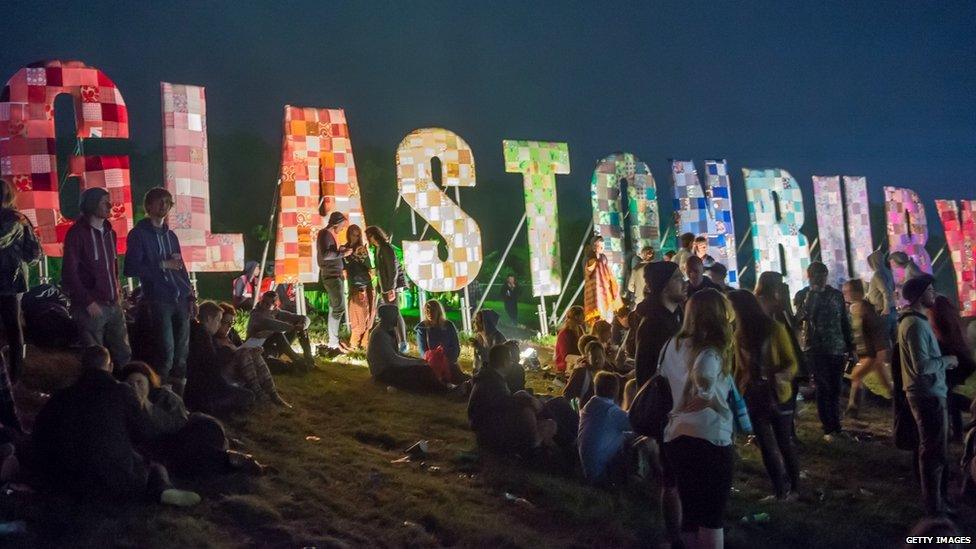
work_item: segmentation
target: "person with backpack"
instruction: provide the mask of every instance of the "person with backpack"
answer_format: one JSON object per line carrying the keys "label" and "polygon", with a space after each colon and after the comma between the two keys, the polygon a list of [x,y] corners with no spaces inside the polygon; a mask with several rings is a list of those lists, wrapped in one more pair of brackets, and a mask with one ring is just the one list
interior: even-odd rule
{"label": "person with backpack", "polygon": [[750,291],[734,290],[727,295],[735,314],[735,362],[734,377],[736,385],[746,400],[753,429],[763,462],[774,488],[774,498],[780,501],[797,501],[800,476],[798,457],[792,441],[791,415],[782,413],[783,409],[789,410],[793,379],[797,370],[797,360],[785,327],[765,314],[758,300]]}
{"label": "person with backpack", "polygon": [[734,361],[732,324],[735,316],[724,295],[712,288],[695,293],[688,301],[681,330],[666,342],[660,364],[660,372],[667,381],[671,391],[673,407],[663,433],[665,458],[675,478],[683,512],[681,540],[686,547],[718,548],[724,545],[723,515],[732,485],[734,452],[732,447],[733,413],[728,400],[733,389],[732,366]]}
{"label": "person with backpack", "polygon": [[109,194],[105,189],[96,187],[87,189],[80,195],[80,208],[81,214],[70,227],[65,237],[62,270],[62,283],[71,301],[71,315],[75,322],[82,342],[85,346],[104,345],[110,352],[115,370],[120,369],[128,363],[132,354],[128,339],[127,326],[121,300],[116,250],[116,234],[108,220],[112,207]]}
{"label": "person with backpack", "polygon": [[656,372],[659,355],[667,340],[679,331],[682,323],[683,305],[686,301],[685,284],[683,276],[676,262],[657,262],[647,264],[643,270],[645,278],[645,298],[637,307],[636,311],[640,318],[637,328],[635,347],[635,370],[638,386],[642,387]]}
{"label": "person with backpack", "polygon": [[20,432],[21,426],[15,408],[11,384],[17,381],[22,370],[25,353],[23,327],[21,323],[21,298],[28,288],[28,265],[36,261],[41,256],[41,248],[30,222],[15,206],[16,196],[13,186],[4,179],[0,179],[0,321],[8,348],[9,359],[0,368],[0,424]]}
{"label": "person with backpack", "polygon": [[930,516],[944,515],[949,511],[947,503],[948,463],[948,431],[946,370],[957,367],[960,361],[954,356],[943,354],[926,314],[935,304],[934,276],[924,274],[906,281],[902,289],[902,296],[910,304],[900,315],[897,331],[897,344],[901,373],[901,380],[911,414],[915,421],[918,438],[918,468],[925,511]]}

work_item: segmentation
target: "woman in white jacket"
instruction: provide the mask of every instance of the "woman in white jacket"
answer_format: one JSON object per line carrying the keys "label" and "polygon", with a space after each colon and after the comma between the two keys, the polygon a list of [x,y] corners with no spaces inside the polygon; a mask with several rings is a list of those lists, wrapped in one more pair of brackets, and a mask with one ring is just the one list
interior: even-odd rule
{"label": "woman in white jacket", "polygon": [[708,289],[694,294],[687,302],[682,330],[666,344],[662,353],[660,371],[670,384],[674,405],[664,432],[664,449],[667,461],[676,479],[683,509],[682,540],[687,548],[716,548],[724,546],[723,514],[731,487],[733,472],[733,450],[732,446],[733,416],[728,401],[733,381],[732,374],[733,312],[726,298],[718,291]]}

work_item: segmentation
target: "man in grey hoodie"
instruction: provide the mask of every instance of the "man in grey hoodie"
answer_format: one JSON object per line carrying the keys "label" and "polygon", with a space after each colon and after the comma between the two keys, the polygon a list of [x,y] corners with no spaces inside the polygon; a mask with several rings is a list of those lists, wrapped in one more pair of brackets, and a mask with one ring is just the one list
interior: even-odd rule
{"label": "man in grey hoodie", "polygon": [[943,356],[941,350],[925,313],[935,303],[934,277],[924,274],[906,281],[902,291],[903,297],[910,303],[899,319],[897,339],[904,390],[918,431],[919,443],[918,455],[922,494],[927,514],[931,516],[947,514],[946,490],[948,477],[947,448],[948,443],[947,388],[944,372],[959,365],[956,356]]}
{"label": "man in grey hoodie", "polygon": [[422,359],[408,356],[399,351],[398,330],[400,319],[399,311],[394,304],[383,304],[377,309],[379,322],[370,333],[367,351],[367,361],[371,375],[376,381],[403,389],[421,392],[438,392],[445,391],[450,388],[439,381],[427,363]]}

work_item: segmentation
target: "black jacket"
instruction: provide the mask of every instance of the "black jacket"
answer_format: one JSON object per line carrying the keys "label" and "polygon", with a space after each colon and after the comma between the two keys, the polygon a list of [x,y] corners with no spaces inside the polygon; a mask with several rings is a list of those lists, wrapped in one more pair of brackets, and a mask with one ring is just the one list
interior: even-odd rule
{"label": "black jacket", "polygon": [[324,280],[330,279],[341,278],[343,273],[343,258],[339,249],[338,243],[330,231],[326,229],[319,230],[317,238],[317,250],[318,254],[317,259],[320,270],[320,278]]}
{"label": "black jacket", "polygon": [[213,338],[198,321],[193,320],[190,327],[189,352],[187,359],[187,379],[184,394],[184,400],[188,408],[192,410],[209,410],[216,395],[221,395],[229,386],[228,382],[222,377],[221,370],[222,363],[218,355]]}
{"label": "black jacket", "polygon": [[682,307],[677,307],[674,312],[669,311],[656,296],[646,299],[638,305],[636,311],[640,317],[636,338],[635,349],[635,365],[637,386],[641,387],[656,373],[659,354],[666,342],[680,330],[682,319]]}
{"label": "black jacket", "polygon": [[376,267],[379,279],[380,292],[385,293],[394,290],[406,287],[406,284],[403,271],[392,246],[388,244],[382,243],[376,248]]}

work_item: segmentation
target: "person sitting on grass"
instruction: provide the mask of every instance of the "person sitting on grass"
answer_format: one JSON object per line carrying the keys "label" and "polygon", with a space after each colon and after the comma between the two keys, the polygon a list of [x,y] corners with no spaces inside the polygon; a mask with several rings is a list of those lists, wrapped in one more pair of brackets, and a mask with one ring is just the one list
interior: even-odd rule
{"label": "person sitting on grass", "polygon": [[459,384],[465,382],[470,378],[460,368],[458,364],[460,349],[457,330],[454,324],[447,319],[442,304],[436,300],[429,300],[423,305],[423,320],[417,324],[414,331],[419,354],[424,357],[427,351],[432,351],[438,347],[442,347],[450,369],[452,383]]}
{"label": "person sitting on grass", "polygon": [[572,369],[576,359],[581,355],[581,350],[578,346],[578,342],[585,332],[584,309],[579,306],[573,306],[567,311],[565,319],[557,335],[554,353],[554,368],[557,373],[564,373]]}
{"label": "person sitting on grass", "polygon": [[488,355],[491,348],[495,345],[501,344],[508,340],[506,337],[498,328],[499,315],[495,312],[491,310],[483,309],[474,316],[472,323],[475,335],[470,341],[474,349],[474,370],[477,371],[488,362]]}
{"label": "person sitting on grass", "polygon": [[132,387],[141,405],[146,412],[150,423],[149,445],[178,475],[189,476],[230,472],[239,470],[253,474],[263,474],[266,467],[247,454],[229,449],[229,443],[223,427],[217,419],[205,414],[188,412],[181,398],[167,388],[161,387],[158,376],[145,362],[134,361],[122,368],[120,377]]}
{"label": "person sitting on grass", "polygon": [[506,370],[511,366],[511,349],[505,345],[495,345],[490,350],[488,363],[474,375],[467,409],[470,426],[475,433],[479,448],[489,452],[504,455],[516,455],[528,459],[547,442],[551,442],[557,431],[557,422],[552,419],[539,419],[533,397],[524,391],[515,396],[511,393],[505,381]]}
{"label": "person sitting on grass", "polygon": [[235,343],[235,339],[239,342],[240,338],[232,328],[236,317],[236,309],[228,303],[219,303],[222,313],[220,325],[214,339],[223,377],[251,391],[257,401],[269,401],[277,405],[292,408],[280,395],[267,363],[263,358],[262,347],[243,347],[242,343]]}
{"label": "person sitting on grass", "polygon": [[505,370],[504,377],[507,385],[513,394],[519,391],[525,390],[525,368],[521,362],[521,352],[518,340],[510,340],[504,343],[509,349],[511,353],[511,361],[509,365]]}
{"label": "person sitting on grass", "polygon": [[236,413],[246,411],[253,405],[255,397],[250,391],[230,384],[223,378],[214,340],[214,336],[220,328],[223,311],[217,304],[211,301],[205,301],[199,305],[198,318],[191,321],[190,336],[190,351],[187,363],[187,381],[184,400],[190,409],[216,415]]}
{"label": "person sitting on grass", "polygon": [[422,359],[409,356],[399,352],[400,343],[398,337],[401,318],[397,305],[386,303],[378,307],[378,323],[371,331],[367,348],[367,361],[370,373],[374,380],[391,386],[411,391],[424,392],[443,392],[451,388],[440,381],[427,363]]}
{"label": "person sitting on grass", "polygon": [[593,379],[596,373],[606,369],[607,364],[605,351],[599,341],[593,340],[586,344],[584,351],[584,357],[578,362],[576,367],[572,372],[563,391],[563,396],[568,399],[578,399],[578,409],[582,409],[594,394],[594,386]]}
{"label": "person sitting on grass", "polygon": [[[307,316],[290,313],[280,309],[278,295],[273,291],[268,291],[263,293],[259,302],[250,315],[247,327],[247,337],[252,338],[265,338],[263,346],[268,355],[274,359],[284,354],[297,367],[310,370],[316,367],[307,330],[311,321]],[[300,356],[292,349],[291,344],[297,337],[304,353]]]}
{"label": "person sitting on grass", "polygon": [[627,480],[632,469],[634,450],[643,447],[650,453],[657,454],[657,444],[647,437],[640,437],[633,432],[627,413],[618,406],[617,398],[620,393],[620,376],[610,372],[598,372],[593,379],[594,395],[583,408],[580,414],[577,444],[584,477],[588,483],[596,485],[619,485]]}
{"label": "person sitting on grass", "polygon": [[81,356],[82,373],[75,383],[54,395],[41,410],[36,419],[30,452],[32,456],[21,463],[31,464],[57,488],[85,496],[106,493],[124,499],[147,497],[164,504],[187,507],[200,503],[200,496],[193,492],[174,489],[165,466],[146,460],[134,447],[146,441],[150,432],[149,420],[132,388],[113,377],[109,352],[103,346],[88,346]]}

